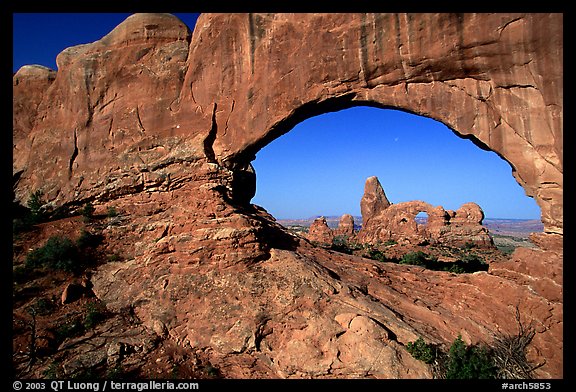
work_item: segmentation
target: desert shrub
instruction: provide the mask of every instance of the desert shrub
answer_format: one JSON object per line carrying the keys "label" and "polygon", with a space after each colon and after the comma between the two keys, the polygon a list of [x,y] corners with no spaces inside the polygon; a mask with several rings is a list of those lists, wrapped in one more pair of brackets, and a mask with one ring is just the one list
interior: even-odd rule
{"label": "desert shrub", "polygon": [[120,379],[125,379],[127,375],[127,371],[123,368],[122,364],[119,363],[114,366],[108,368],[105,377],[107,379],[117,380]]}
{"label": "desert shrub", "polygon": [[60,342],[64,341],[67,338],[73,337],[79,335],[85,331],[85,329],[81,321],[77,316],[68,320],[64,323],[56,327],[55,332],[56,339]]}
{"label": "desert shrub", "polygon": [[203,369],[206,374],[207,374],[208,378],[219,378],[221,377],[221,373],[219,369],[211,364],[209,362]]}
{"label": "desert shrub", "polygon": [[62,378],[63,374],[63,370],[59,362],[55,361],[54,361],[44,370],[43,374],[45,379],[55,379]]}
{"label": "desert shrub", "polygon": [[437,348],[431,345],[426,343],[420,336],[415,342],[409,342],[406,347],[408,352],[415,358],[428,364],[432,364],[436,360],[438,356]]}
{"label": "desert shrub", "polygon": [[533,379],[534,370],[543,365],[543,363],[533,367],[526,357],[527,348],[535,335],[535,331],[532,322],[526,327],[521,321],[518,307],[516,307],[516,319],[519,331],[514,335],[502,334],[495,334],[492,344],[465,345],[460,334],[453,342],[447,354],[438,347],[427,343],[420,337],[416,341],[407,344],[406,349],[415,358],[431,365],[435,378],[458,379]]}
{"label": "desert shrub", "polygon": [[84,317],[83,324],[86,329],[91,329],[106,318],[106,308],[100,303],[90,302],[85,305],[85,313]]}
{"label": "desert shrub", "polygon": [[54,236],[49,238],[45,245],[32,251],[27,255],[25,265],[29,268],[36,268],[43,267],[52,269],[63,270],[69,272],[77,272],[81,266],[81,265],[78,261],[80,257],[78,249],[74,242],[67,238],[58,236]]}
{"label": "desert shrub", "polygon": [[453,342],[447,354],[443,353],[438,347],[427,343],[420,337],[414,342],[408,343],[406,347],[410,354],[415,358],[433,366],[435,377],[449,379],[479,379],[496,378],[497,374],[497,369],[492,357],[492,352],[488,347],[472,345],[467,346],[459,335]]}
{"label": "desert shrub", "polygon": [[25,267],[28,270],[18,271],[23,273],[27,273],[36,268],[45,268],[64,271],[74,273],[78,273],[84,270],[94,259],[93,252],[87,250],[93,248],[99,245],[102,240],[102,236],[97,234],[92,234],[84,229],[76,242],[68,238],[59,236],[53,236],[48,239],[45,245],[32,251],[26,256]]}
{"label": "desert shrub", "polygon": [[91,202],[87,202],[84,206],[81,211],[81,214],[86,222],[90,221],[93,217],[94,216],[95,208],[92,204]]}
{"label": "desert shrub", "polygon": [[425,253],[421,251],[418,251],[414,252],[410,252],[405,254],[399,262],[401,264],[413,265],[422,266],[426,266],[427,261],[429,256]]}
{"label": "desert shrub", "polygon": [[449,355],[446,367],[445,379],[491,379],[496,378],[496,367],[491,356],[490,350],[486,347],[473,345],[467,346],[459,335],[452,344],[449,351]]}
{"label": "desert shrub", "polygon": [[110,205],[107,209],[107,217],[111,218],[115,217],[119,215],[119,213],[116,209],[115,207],[111,206]]}
{"label": "desert shrub", "polygon": [[456,263],[451,263],[447,269],[447,271],[452,273],[459,274],[465,273],[467,272],[462,265],[458,264],[458,262],[454,262]]}
{"label": "desert shrub", "polygon": [[82,231],[79,237],[76,242],[77,246],[81,249],[98,246],[102,241],[103,239],[102,235],[97,234],[93,234],[86,230],[82,230]]}
{"label": "desert shrub", "polygon": [[34,310],[35,314],[42,316],[44,316],[50,314],[55,308],[55,304],[50,300],[46,298],[42,297],[37,299],[36,300],[32,305],[30,305]]}
{"label": "desert shrub", "polygon": [[335,236],[331,245],[330,249],[339,252],[347,254],[353,254],[354,251],[360,249],[360,247],[358,244],[349,242],[348,236]]}
{"label": "desert shrub", "polygon": [[352,250],[349,245],[347,237],[343,236],[335,236],[333,239],[330,249],[338,252],[348,254],[352,254]]}
{"label": "desert shrub", "polygon": [[80,380],[93,380],[99,378],[100,378],[97,369],[96,369],[92,367],[85,367],[87,368],[82,368],[78,370],[70,376],[71,379]]}
{"label": "desert shrub", "polygon": [[481,257],[475,254],[466,254],[461,258],[453,264],[454,269],[459,271],[454,271],[450,270],[450,272],[463,273],[469,273],[479,271],[487,271],[489,266]]}
{"label": "desert shrub", "polygon": [[122,260],[122,256],[118,253],[115,253],[107,255],[107,260],[110,262],[117,262]]}
{"label": "desert shrub", "polygon": [[469,273],[488,270],[488,264],[479,256],[475,254],[466,254],[458,260],[454,262],[444,262],[440,261],[435,257],[427,254],[421,251],[411,252],[405,254],[399,263],[401,264],[422,266],[428,269],[439,271],[446,271],[454,273]]}
{"label": "desert shrub", "polygon": [[382,245],[386,246],[390,246],[398,244],[396,243],[398,242],[392,239],[388,240]]}
{"label": "desert shrub", "polygon": [[36,223],[44,219],[44,214],[42,208],[45,204],[42,198],[43,196],[43,191],[38,190],[32,193],[31,192],[27,205],[30,210],[31,216],[32,221]]}
{"label": "desert shrub", "polygon": [[392,261],[387,258],[383,252],[376,248],[370,248],[369,247],[365,255],[365,256],[373,260],[384,262]]}
{"label": "desert shrub", "polygon": [[517,335],[498,334],[495,338],[492,348],[494,362],[497,368],[498,378],[515,379],[533,379],[533,371],[543,365],[534,366],[527,360],[526,355],[527,348],[535,335],[535,330],[531,322],[527,327],[521,322],[518,306],[516,309],[516,318],[518,329]]}

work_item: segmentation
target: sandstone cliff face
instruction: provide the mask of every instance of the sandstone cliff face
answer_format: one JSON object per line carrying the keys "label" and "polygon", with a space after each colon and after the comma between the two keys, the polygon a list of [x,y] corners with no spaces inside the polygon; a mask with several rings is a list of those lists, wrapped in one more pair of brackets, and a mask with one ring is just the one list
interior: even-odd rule
{"label": "sandstone cliff face", "polygon": [[[55,207],[85,200],[108,200],[123,194],[139,192],[149,188],[156,189],[170,182],[170,165],[180,163],[178,171],[183,175],[182,167],[203,157],[202,145],[186,123],[180,123],[174,114],[174,105],[181,90],[191,33],[187,26],[173,16],[160,14],[132,15],[100,41],[66,49],[57,56],[58,72],[39,103],[33,127],[28,129],[31,157],[13,169],[23,171],[15,193],[18,199],[25,202],[31,191],[42,189],[46,197]],[[21,123],[31,112],[15,112],[14,123]],[[28,93],[14,87],[15,97]],[[21,81],[26,78],[19,71],[14,78]]]}
{"label": "sandstone cliff face", "polygon": [[24,66],[13,76],[13,173],[19,176],[27,166],[32,151],[30,134],[34,126],[38,116],[38,107],[41,103],[45,92],[53,82],[56,76],[56,72],[45,67],[41,66]]}
{"label": "sandstone cliff face", "polygon": [[256,151],[308,116],[363,103],[395,107],[440,120],[458,133],[499,154],[511,164],[514,177],[540,205],[546,232],[562,234],[562,96],[562,14],[297,14],[244,14],[200,15],[193,37],[178,19],[168,15],[142,14],[132,16],[99,42],[66,49],[58,58],[59,72],[35,113],[16,115],[15,123],[42,117],[43,121],[30,131],[36,157],[51,156],[50,166],[36,158],[20,163],[14,170],[24,172],[16,191],[19,200],[25,201],[30,191],[43,187],[55,205],[116,193],[133,192],[171,173],[171,164],[205,159],[221,164],[236,175],[234,186],[239,194],[254,178],[244,175]]}
{"label": "sandstone cliff face", "polygon": [[[184,347],[205,347],[230,377],[431,377],[429,369],[409,356],[404,345],[422,335],[428,341],[447,344],[461,331],[467,341],[489,340],[494,329],[514,334],[514,305],[537,324],[538,332],[529,358],[546,364],[537,371],[540,377],[562,377],[562,274],[562,188],[562,14],[373,15],[369,14],[243,14],[201,15],[193,34],[175,17],[163,14],[135,14],[96,43],[69,48],[58,56],[58,73],[40,69],[21,69],[14,77],[14,167],[16,200],[24,204],[32,191],[41,189],[52,207],[76,208],[91,200],[100,212],[113,205],[121,214],[119,221],[104,228],[105,246],[121,254],[123,261],[107,263],[94,273],[94,292],[112,310],[133,309],[146,327]],[[545,250],[518,252],[508,265],[491,266],[496,272],[461,276],[394,265],[378,266],[375,262],[318,249],[285,231],[263,209],[248,205],[256,184],[250,162],[258,150],[308,116],[359,104],[391,106],[434,118],[510,161],[515,178],[540,205],[547,235],[534,237]],[[455,213],[454,220],[479,218],[472,208]],[[534,285],[531,273],[547,276]],[[554,265],[554,276],[540,266]]]}
{"label": "sandstone cliff face", "polygon": [[[510,163],[513,174],[529,195],[535,198],[541,209],[546,232],[562,233],[562,190],[563,186],[562,101],[563,50],[561,14],[332,14],[267,15],[231,14],[200,17],[191,47],[183,95],[195,101],[209,117],[214,104],[217,128],[213,147],[217,161],[231,168],[251,160],[259,149],[308,116],[363,103],[400,108],[441,121],[461,136],[468,137],[481,146],[497,153]],[[205,49],[207,41],[220,43]]]}

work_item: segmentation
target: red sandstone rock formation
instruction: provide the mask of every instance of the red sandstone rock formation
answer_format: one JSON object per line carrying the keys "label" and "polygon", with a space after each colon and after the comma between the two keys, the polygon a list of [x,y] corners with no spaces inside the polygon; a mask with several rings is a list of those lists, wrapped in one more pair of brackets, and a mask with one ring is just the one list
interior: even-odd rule
{"label": "red sandstone rock formation", "polygon": [[307,236],[309,240],[325,245],[331,245],[334,238],[334,234],[327,224],[325,217],[319,217],[314,220],[309,229]]}
{"label": "red sandstone rock formation", "polygon": [[[239,14],[201,15],[193,35],[176,17],[162,14],[134,14],[100,41],[67,49],[58,56],[58,72],[21,69],[14,77],[14,152],[15,196],[24,205],[32,191],[42,189],[51,206],[74,209],[91,199],[100,212],[113,205],[122,214],[103,229],[104,247],[122,255],[122,261],[108,263],[95,271],[93,291],[113,312],[131,308],[147,328],[183,347],[204,349],[227,377],[431,377],[430,369],[408,355],[404,345],[422,336],[428,341],[448,345],[460,332],[466,341],[490,341],[493,331],[515,333],[515,306],[538,327],[529,358],[546,364],[538,369],[538,377],[562,377],[562,345],[561,259],[563,166],[562,123],[562,15],[558,14]],[[491,266],[492,272],[464,276],[376,262],[317,249],[290,235],[261,209],[247,205],[256,186],[250,162],[258,150],[306,117],[360,103],[395,107],[440,120],[460,134],[501,155],[511,164],[515,178],[540,205],[546,234],[533,238],[550,250],[517,251],[509,265]],[[465,223],[468,212],[455,213],[456,220]],[[540,268],[552,259],[554,270]],[[538,286],[530,274],[536,271]]]}
{"label": "red sandstone rock formation", "polygon": [[364,193],[360,203],[363,225],[366,225],[372,217],[376,216],[381,213],[384,209],[388,208],[390,204],[378,179],[375,175],[367,179],[365,183]]}
{"label": "red sandstone rock formation", "polygon": [[338,227],[334,231],[333,229],[334,236],[339,236],[347,239],[348,240],[353,239],[355,235],[354,223],[354,219],[352,215],[348,214],[344,214],[340,219]]}
{"label": "red sandstone rock formation", "polygon": [[22,173],[30,159],[31,147],[31,140],[30,133],[34,127],[37,118],[38,108],[42,101],[45,92],[53,82],[56,76],[56,72],[48,68],[41,66],[36,65],[21,67],[13,78],[13,174]]}
{"label": "red sandstone rock formation", "polygon": [[[59,205],[87,198],[105,198],[113,194],[134,192],[148,187],[169,175],[180,177],[183,171],[172,171],[172,165],[206,159],[226,167],[234,184],[219,180],[232,194],[250,186],[249,164],[258,150],[308,116],[362,102],[404,109],[439,120],[466,137],[499,154],[511,164],[515,178],[539,204],[546,232],[562,234],[562,97],[562,14],[250,14],[201,15],[194,35],[176,18],[168,15],[134,14],[101,41],[68,49],[58,56],[58,74],[35,113],[22,115],[44,119],[29,131],[35,158],[22,163],[14,170],[23,171],[16,193],[18,200],[25,201],[32,190],[44,187],[52,203]],[[51,156],[50,165],[42,159]]]}
{"label": "red sandstone rock formation", "polygon": [[[484,215],[480,207],[474,203],[465,203],[456,212],[446,211],[440,206],[435,207],[423,201],[413,201],[391,204],[386,200],[382,203],[383,188],[376,177],[371,177],[366,180],[365,192],[362,198],[361,205],[363,217],[363,226],[358,235],[359,242],[376,244],[390,240],[409,243],[414,245],[432,243],[446,244],[452,246],[462,246],[469,243],[482,247],[493,247],[494,245],[487,229],[482,226]],[[416,216],[422,212],[426,212],[428,216],[427,222],[423,224],[416,222]]]}

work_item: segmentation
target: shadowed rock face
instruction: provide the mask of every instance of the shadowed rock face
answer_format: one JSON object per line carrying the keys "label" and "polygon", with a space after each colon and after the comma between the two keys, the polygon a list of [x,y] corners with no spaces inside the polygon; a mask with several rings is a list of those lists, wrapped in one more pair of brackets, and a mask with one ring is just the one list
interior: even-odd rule
{"label": "shadowed rock face", "polygon": [[[430,370],[407,354],[404,345],[422,335],[427,341],[449,343],[461,332],[467,341],[490,341],[494,329],[514,334],[514,305],[539,326],[529,358],[546,364],[538,370],[540,377],[562,377],[562,192],[563,188],[562,135],[562,14],[202,14],[193,33],[173,15],[136,13],[100,41],[67,49],[57,57],[58,72],[23,68],[13,77],[15,199],[25,205],[31,192],[41,189],[50,206],[74,209],[91,200],[101,213],[112,205],[123,214],[118,223],[104,228],[104,247],[123,255],[124,261],[105,264],[93,276],[93,291],[112,310],[133,309],[144,325],[184,346],[207,348],[229,377],[430,377]],[[497,266],[497,274],[483,273],[465,277],[401,266],[377,267],[374,262],[317,249],[285,231],[263,210],[248,203],[254,193],[254,172],[250,165],[257,151],[309,116],[362,104],[403,109],[441,121],[457,133],[502,156],[511,164],[514,177],[540,205],[546,235],[534,237],[543,249],[516,253],[509,265]],[[477,219],[473,209],[463,211],[462,220]],[[537,286],[529,278],[534,270],[539,278]]]}

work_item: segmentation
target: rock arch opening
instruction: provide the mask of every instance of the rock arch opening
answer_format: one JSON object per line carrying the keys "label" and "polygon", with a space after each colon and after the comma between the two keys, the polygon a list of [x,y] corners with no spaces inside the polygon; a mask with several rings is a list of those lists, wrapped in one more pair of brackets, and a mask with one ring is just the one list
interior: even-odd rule
{"label": "rock arch opening", "polygon": [[427,212],[425,211],[421,211],[415,216],[415,220],[417,224],[424,226],[428,223],[428,221],[429,217]]}
{"label": "rock arch opening", "polygon": [[[484,208],[488,218],[539,219],[540,209],[534,200],[526,195],[523,189],[513,178],[510,164],[473,137],[465,137],[436,120],[404,111],[377,105],[342,105],[343,101],[339,101],[336,110],[305,118],[301,113],[287,120],[287,124],[276,127],[269,135],[275,136],[260,150],[252,163],[256,173],[256,190],[252,203],[262,206],[278,219],[302,219],[320,215],[337,217],[347,213],[360,216],[359,204],[362,194],[364,181],[370,176],[377,174],[392,202],[423,200],[434,205],[441,205],[450,210],[456,210],[464,203],[474,201]],[[296,119],[301,121],[289,129]],[[323,111],[327,106],[319,105]]]}

